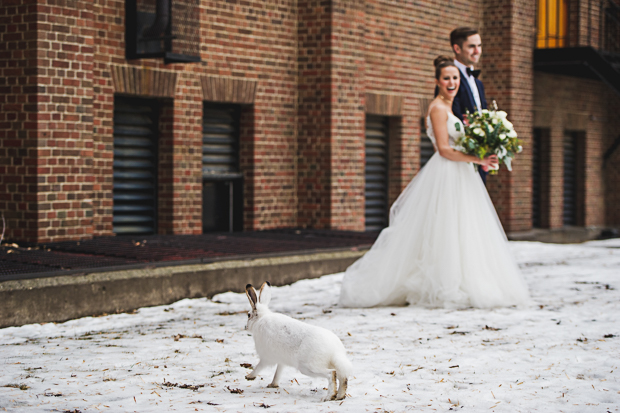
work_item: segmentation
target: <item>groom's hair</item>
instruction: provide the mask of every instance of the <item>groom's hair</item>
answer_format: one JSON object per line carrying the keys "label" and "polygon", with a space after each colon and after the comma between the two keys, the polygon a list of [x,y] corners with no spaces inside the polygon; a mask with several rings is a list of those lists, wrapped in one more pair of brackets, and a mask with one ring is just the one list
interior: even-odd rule
{"label": "groom's hair", "polygon": [[450,34],[450,39],[452,50],[455,44],[462,48],[463,43],[467,40],[467,38],[480,32],[477,29],[469,27],[460,27],[453,30]]}

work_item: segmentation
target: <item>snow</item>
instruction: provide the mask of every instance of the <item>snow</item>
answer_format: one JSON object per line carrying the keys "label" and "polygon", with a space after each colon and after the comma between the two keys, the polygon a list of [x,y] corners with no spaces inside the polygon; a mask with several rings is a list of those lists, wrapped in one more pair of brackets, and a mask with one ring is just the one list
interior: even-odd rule
{"label": "snow", "polygon": [[407,412],[464,411],[475,412],[616,412],[620,410],[620,331],[617,320],[620,313],[620,239],[572,245],[559,245],[528,242],[510,242],[531,291],[533,304],[525,308],[467,309],[454,310],[405,307],[346,309],[336,307],[342,273],[272,289],[271,309],[328,328],[340,337],[356,370],[349,381],[348,398],[341,402],[323,402],[327,380],[309,378],[290,368],[284,371],[280,389],[266,389],[274,369],[252,382],[243,378],[250,370],[241,364],[258,362],[251,336],[244,328],[250,306],[244,294],[224,293],[209,299],[186,299],[170,305],[140,309],[132,313],[0,329],[0,411],[39,412],[160,412],[164,411],[261,412]]}

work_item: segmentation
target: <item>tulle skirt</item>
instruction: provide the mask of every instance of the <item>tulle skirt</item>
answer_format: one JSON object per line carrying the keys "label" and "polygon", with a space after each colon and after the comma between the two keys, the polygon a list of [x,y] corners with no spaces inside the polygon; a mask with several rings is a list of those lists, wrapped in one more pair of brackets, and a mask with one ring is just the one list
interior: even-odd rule
{"label": "tulle skirt", "polygon": [[527,287],[511,254],[506,236],[483,182],[472,164],[447,160],[436,152],[401,194],[390,210],[390,225],[383,230],[370,250],[346,270],[338,304],[345,307],[364,307],[402,305],[407,304],[434,307],[493,307],[526,304],[529,299]]}

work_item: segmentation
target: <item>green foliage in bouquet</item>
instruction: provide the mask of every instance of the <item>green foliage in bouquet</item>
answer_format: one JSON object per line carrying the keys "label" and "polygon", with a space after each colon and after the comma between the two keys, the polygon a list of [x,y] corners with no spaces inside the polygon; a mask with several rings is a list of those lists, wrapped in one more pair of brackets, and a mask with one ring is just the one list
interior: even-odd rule
{"label": "green foliage in bouquet", "polygon": [[[516,153],[520,153],[522,149],[521,143],[517,136],[512,123],[508,121],[506,112],[498,110],[496,102],[493,101],[494,110],[489,110],[485,109],[471,113],[467,110],[465,122],[465,134],[456,142],[461,152],[478,157],[480,159],[493,154],[497,155],[500,164],[504,163],[509,171],[512,171],[511,163]],[[489,173],[496,174],[498,170],[492,171]]]}

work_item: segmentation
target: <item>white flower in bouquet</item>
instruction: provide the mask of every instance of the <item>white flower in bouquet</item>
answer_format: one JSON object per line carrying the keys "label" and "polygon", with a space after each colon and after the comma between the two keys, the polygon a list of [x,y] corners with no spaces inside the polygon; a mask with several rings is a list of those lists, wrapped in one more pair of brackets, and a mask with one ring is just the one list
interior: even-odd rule
{"label": "white flower in bouquet", "polygon": [[[465,133],[457,142],[457,147],[461,152],[475,156],[481,159],[490,154],[496,154],[500,163],[504,163],[510,172],[512,169],[512,160],[516,153],[522,152],[522,147],[520,142],[517,138],[517,134],[512,123],[507,119],[507,115],[505,111],[499,111],[494,100],[493,105],[494,110],[488,110],[486,109],[472,113],[467,112],[465,123]],[[490,173],[495,174],[498,170],[491,170]]]}
{"label": "white flower in bouquet", "polygon": [[507,152],[506,148],[502,146],[500,146],[495,150],[495,154],[499,157],[497,158],[503,158],[506,156]]}

